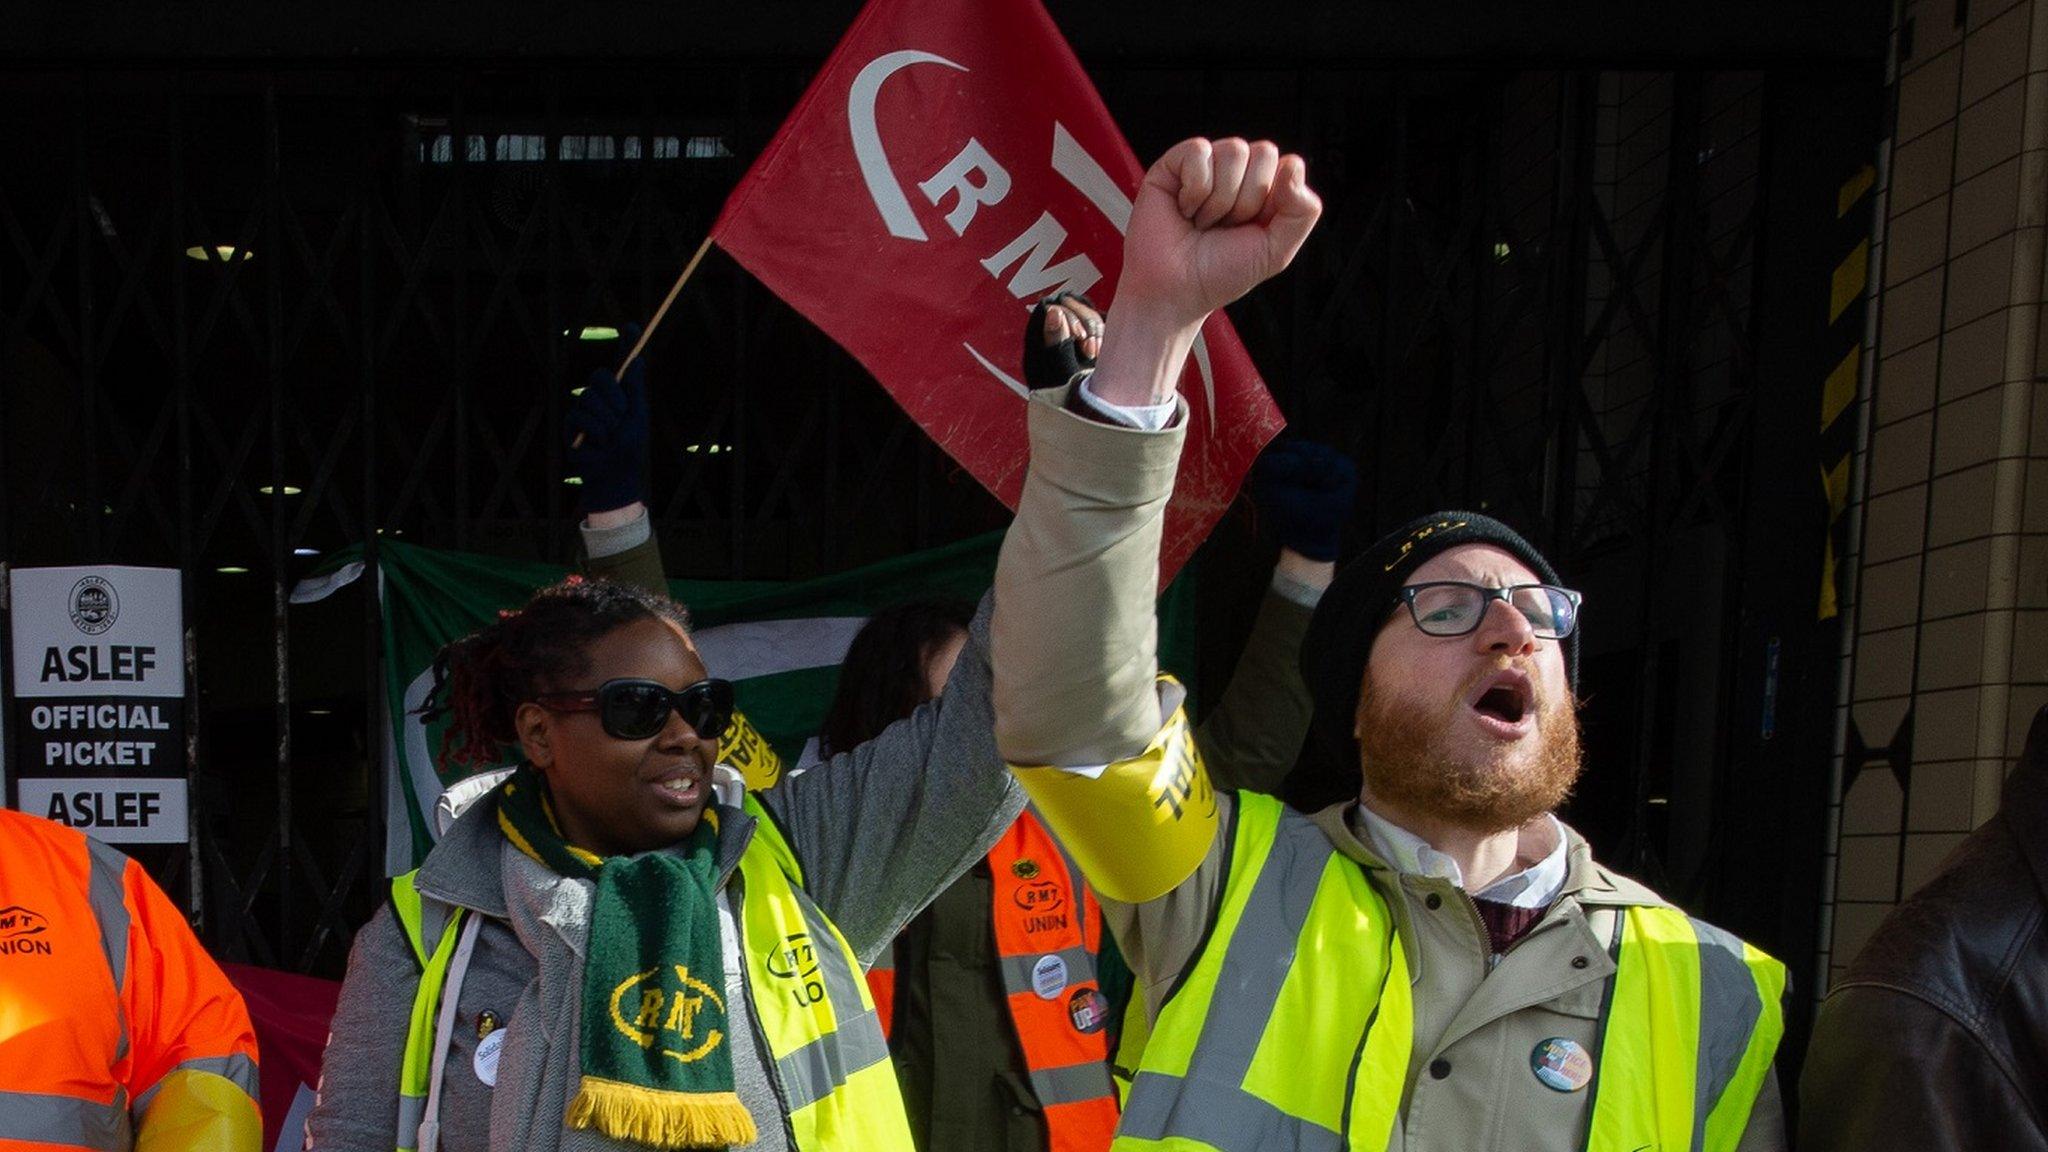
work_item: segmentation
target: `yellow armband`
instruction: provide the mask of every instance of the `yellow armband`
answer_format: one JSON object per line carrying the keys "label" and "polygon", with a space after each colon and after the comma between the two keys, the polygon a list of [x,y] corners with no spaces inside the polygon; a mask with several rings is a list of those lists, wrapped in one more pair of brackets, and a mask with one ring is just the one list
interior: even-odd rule
{"label": "yellow armband", "polygon": [[[263,1132],[258,1105],[247,1086],[212,1072],[183,1067],[170,1071],[158,1083],[139,1119],[134,1138],[135,1152],[260,1152]],[[255,1064],[246,1061],[252,1081]]]}
{"label": "yellow armband", "polygon": [[720,761],[738,770],[743,775],[747,791],[759,791],[772,787],[782,778],[784,766],[779,756],[765,738],[751,723],[743,713],[735,710],[730,723],[720,739]]}
{"label": "yellow armband", "polygon": [[1097,777],[1057,768],[1010,766],[1038,810],[1080,866],[1090,883],[1103,895],[1123,903],[1142,903],[1170,892],[1196,870],[1207,854],[1219,827],[1217,798],[1195,743],[1185,708],[1178,706],[1141,755],[1108,765]]}

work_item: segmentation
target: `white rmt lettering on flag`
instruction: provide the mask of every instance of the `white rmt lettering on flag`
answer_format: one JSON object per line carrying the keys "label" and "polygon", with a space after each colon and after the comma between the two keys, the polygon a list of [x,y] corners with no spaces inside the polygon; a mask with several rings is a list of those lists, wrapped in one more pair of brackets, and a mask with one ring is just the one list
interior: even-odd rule
{"label": "white rmt lettering on flag", "polygon": [[[1037,0],[874,0],[865,7],[776,136],[732,194],[710,238],[854,355],[929,434],[987,489],[1014,509],[1027,457],[1018,354],[1026,306],[1063,289],[1112,306],[1133,193],[1144,173],[1078,63]],[[1167,515],[1160,579],[1168,582],[1228,507],[1254,457],[1285,424],[1226,318],[1219,312],[1204,325],[1182,383],[1190,418],[1188,446]]]}

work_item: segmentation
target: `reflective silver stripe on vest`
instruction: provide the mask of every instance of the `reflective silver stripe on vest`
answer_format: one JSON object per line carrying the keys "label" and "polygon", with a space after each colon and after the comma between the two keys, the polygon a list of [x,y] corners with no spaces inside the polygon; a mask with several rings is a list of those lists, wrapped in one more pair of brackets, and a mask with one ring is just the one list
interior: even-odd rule
{"label": "reflective silver stripe on vest", "polygon": [[1097,1060],[1054,1068],[1030,1070],[1029,1079],[1034,1094],[1041,1105],[1047,1107],[1095,1100],[1113,1096],[1115,1090],[1108,1066],[1105,1062]]}
{"label": "reflective silver stripe on vest", "polygon": [[1035,992],[1033,974],[1036,967],[1046,956],[1056,956],[1063,962],[1067,976],[1065,983],[1074,984],[1095,979],[1094,958],[1084,947],[1072,947],[1053,952],[1001,957],[999,962],[1002,979],[1006,993]]}
{"label": "reflective silver stripe on vest", "polygon": [[839,1032],[811,1042],[779,1059],[776,1065],[791,1111],[796,1111],[822,1100],[840,1087],[855,1073],[888,1060],[889,1053],[880,1031],[879,1019],[876,1013],[869,1011],[851,1020],[841,1018]]}
{"label": "reflective silver stripe on vest", "polygon": [[119,1030],[115,1060],[125,1059],[129,1051],[129,1026],[121,995],[125,987],[127,951],[130,923],[123,896],[123,878],[129,857],[89,837],[86,841],[90,864],[88,900],[99,930],[102,949],[112,976],[115,991]]}
{"label": "reflective silver stripe on vest", "polygon": [[1286,1149],[1290,1152],[1337,1152],[1344,1145],[1340,1134],[1284,1112],[1267,1101],[1239,1088],[1204,1080],[1194,1083],[1143,1069],[1136,1076],[1118,1128],[1118,1136],[1160,1140],[1170,1136],[1188,1139],[1227,1152],[1260,1152],[1267,1149]]}
{"label": "reflective silver stripe on vest", "polygon": [[248,1057],[239,1053],[223,1057],[197,1058],[181,1062],[136,1100],[130,1110],[137,1119],[147,1114],[148,1109],[170,1074],[181,1071],[209,1073],[230,1081],[254,1101],[260,1101],[257,1065]]}
{"label": "reflective silver stripe on vest", "polygon": [[1049,826],[1045,826],[1041,815],[1039,819],[1058,852],[1067,871],[1070,893],[1072,897],[1076,922],[1079,927],[1085,944],[1087,940],[1087,909],[1086,880],[1080,867],[1057,836],[1051,835]]}
{"label": "reflective silver stripe on vest", "polygon": [[1754,975],[1745,960],[1743,942],[1730,933],[1699,920],[1688,918],[1698,938],[1701,1005],[1692,1147],[1696,1150],[1704,1149],[1704,1131],[1709,1115],[1737,1074],[1763,1009]]}
{"label": "reflective silver stripe on vest", "polygon": [[[1065,867],[1075,926],[1083,944],[1050,952],[1000,957],[999,964],[1005,991],[1012,996],[1021,993],[1037,994],[1035,975],[1040,964],[1050,955],[1060,959],[1065,973],[1062,989],[1098,980],[1096,956],[1088,947],[1088,906],[1084,877],[1077,863],[1055,837],[1049,836]],[[1028,1071],[1032,1092],[1042,1107],[1114,1098],[1115,1088],[1107,1062],[1098,1060]]]}
{"label": "reflective silver stripe on vest", "polygon": [[815,943],[819,967],[837,1023],[837,1029],[778,1059],[776,1068],[792,1113],[827,1097],[857,1072],[888,1060],[889,1054],[877,1012],[863,1006],[857,981],[861,979],[848,962],[837,935],[802,891],[792,888],[812,939]]}
{"label": "reflective silver stripe on vest", "polygon": [[424,1097],[401,1093],[398,1099],[397,1146],[402,1152],[410,1152],[417,1148],[418,1134],[424,1120],[426,1101]]}
{"label": "reflective silver stripe on vest", "polygon": [[[1079,865],[1047,827],[1045,834],[1059,855],[1066,870],[1073,914],[1082,945],[1049,953],[999,957],[1000,972],[1006,993],[1036,992],[1033,976],[1036,967],[1046,954],[1058,956],[1064,964],[1070,985],[1097,979],[1096,957],[1087,947],[1087,903],[1085,893],[1085,879]],[[1034,809],[1030,812],[1043,825],[1043,819]]]}
{"label": "reflective silver stripe on vest", "polygon": [[1309,1152],[1341,1147],[1342,1135],[1320,1125],[1288,1114],[1241,1088],[1276,1006],[1325,866],[1334,851],[1324,834],[1309,820],[1283,812],[1270,852],[1256,879],[1225,952],[1214,986],[1231,994],[1213,998],[1184,1079],[1142,1069],[1134,1079],[1118,1134],[1154,1141],[1177,1136],[1199,1141],[1225,1152],[1249,1152],[1274,1146]]}
{"label": "reflective silver stripe on vest", "polygon": [[9,1139],[115,1152],[127,1152],[132,1142],[132,1130],[122,1094],[118,1094],[114,1103],[104,1105],[71,1097],[21,1092],[0,1092],[0,1133]]}

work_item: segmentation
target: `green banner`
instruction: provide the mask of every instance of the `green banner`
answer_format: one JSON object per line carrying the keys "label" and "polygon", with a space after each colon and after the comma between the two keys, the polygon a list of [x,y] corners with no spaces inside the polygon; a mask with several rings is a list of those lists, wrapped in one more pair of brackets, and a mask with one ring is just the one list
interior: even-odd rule
{"label": "green banner", "polygon": [[[792,766],[824,718],[847,646],[870,612],[908,600],[943,597],[977,601],[990,586],[1002,533],[996,532],[827,577],[801,582],[671,580],[670,593],[691,610],[694,640],[710,673],[734,681],[739,708]],[[417,714],[431,684],[430,667],[438,648],[493,621],[500,610],[523,605],[534,589],[557,582],[572,568],[440,550],[388,540],[381,542],[379,584],[383,612],[385,769],[388,819],[385,869],[392,875],[416,867],[438,834],[431,816],[442,789],[475,772],[442,773],[437,763],[444,720],[426,725]],[[1193,568],[1184,571],[1161,599],[1161,662],[1193,689]],[[329,557],[293,594],[295,603],[319,599],[364,574],[359,548]]]}

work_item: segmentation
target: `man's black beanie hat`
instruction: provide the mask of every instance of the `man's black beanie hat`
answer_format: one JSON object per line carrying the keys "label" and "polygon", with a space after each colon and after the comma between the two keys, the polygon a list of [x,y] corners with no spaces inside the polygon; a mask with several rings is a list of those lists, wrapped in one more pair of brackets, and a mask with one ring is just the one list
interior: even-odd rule
{"label": "man's black beanie hat", "polygon": [[[1316,607],[1300,649],[1300,668],[1314,706],[1309,741],[1322,744],[1321,751],[1356,772],[1353,731],[1361,683],[1371,648],[1382,625],[1399,604],[1401,590],[1412,578],[1413,572],[1430,558],[1455,547],[1471,544],[1490,544],[1515,556],[1545,583],[1558,584],[1560,580],[1549,561],[1512,528],[1484,514],[1446,510],[1416,518],[1387,535],[1342,567]],[[1578,683],[1579,633],[1575,630],[1563,643],[1568,676],[1575,691]]]}

